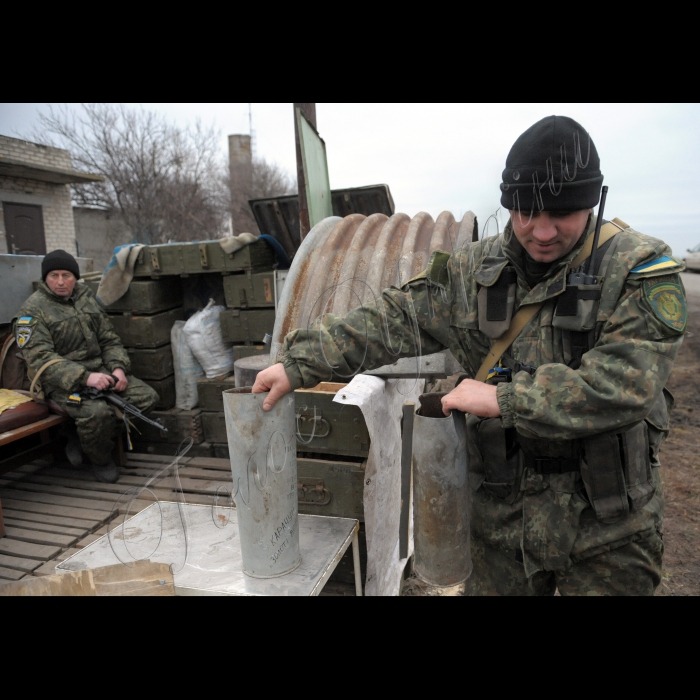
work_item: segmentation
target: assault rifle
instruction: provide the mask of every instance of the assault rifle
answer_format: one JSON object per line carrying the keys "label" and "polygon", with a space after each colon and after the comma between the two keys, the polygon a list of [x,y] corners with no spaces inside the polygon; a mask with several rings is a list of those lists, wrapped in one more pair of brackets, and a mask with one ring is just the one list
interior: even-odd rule
{"label": "assault rifle", "polygon": [[101,390],[91,387],[86,387],[78,394],[72,394],[68,399],[67,403],[76,406],[80,406],[83,399],[104,399],[118,408],[124,413],[139,419],[154,427],[162,431],[167,432],[167,428],[155,421],[148,418],[135,406],[127,402],[111,389]]}

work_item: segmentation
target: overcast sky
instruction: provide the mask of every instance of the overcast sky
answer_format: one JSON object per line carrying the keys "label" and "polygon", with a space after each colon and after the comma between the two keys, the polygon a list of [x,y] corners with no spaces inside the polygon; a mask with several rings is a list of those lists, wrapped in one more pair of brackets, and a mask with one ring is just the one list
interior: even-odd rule
{"label": "overcast sky", "polygon": [[[472,209],[482,223],[499,208],[500,178],[508,151],[516,138],[534,122],[552,113],[576,118],[590,133],[600,154],[602,171],[609,189],[605,218],[619,217],[638,230],[665,239],[678,255],[700,243],[700,181],[694,167],[700,160],[700,104],[543,104],[317,103],[318,129],[327,146],[331,188],[340,188],[385,183],[391,187],[397,210],[412,215],[425,210],[434,217],[448,209],[457,217]],[[252,116],[256,154],[275,162],[292,174],[296,172],[292,103],[252,103]],[[222,158],[226,153],[226,135],[249,132],[248,103],[144,103],[142,107],[162,113],[184,126],[198,119],[221,130]],[[44,104],[6,103],[0,105],[0,134],[21,137],[30,133]]]}

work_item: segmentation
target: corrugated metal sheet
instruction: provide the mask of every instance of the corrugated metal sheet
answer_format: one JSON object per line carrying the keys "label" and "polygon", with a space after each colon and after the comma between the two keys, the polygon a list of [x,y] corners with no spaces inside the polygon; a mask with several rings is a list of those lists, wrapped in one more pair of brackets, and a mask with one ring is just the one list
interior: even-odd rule
{"label": "corrugated metal sheet", "polygon": [[313,228],[300,247],[290,270],[278,308],[270,357],[276,358],[284,338],[291,330],[309,325],[320,315],[330,312],[341,315],[379,296],[389,285],[401,286],[424,269],[431,253],[436,250],[452,251],[471,241],[476,224],[476,216],[471,212],[466,213],[461,222],[456,221],[451,213],[443,212],[435,222],[429,214],[421,213],[412,218],[400,213],[389,217],[384,214],[363,215],[353,214],[344,218],[330,217]]}

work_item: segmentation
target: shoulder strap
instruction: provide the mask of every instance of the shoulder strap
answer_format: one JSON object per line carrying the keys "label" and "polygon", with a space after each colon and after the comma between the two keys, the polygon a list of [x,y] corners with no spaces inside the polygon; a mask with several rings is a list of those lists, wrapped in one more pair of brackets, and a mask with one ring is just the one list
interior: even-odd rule
{"label": "shoulder strap", "polygon": [[2,386],[1,382],[4,363],[10,348],[15,341],[14,333],[10,333],[3,344],[2,350],[0,352],[0,387]]}
{"label": "shoulder strap", "polygon": [[[486,357],[475,377],[477,381],[485,381],[491,368],[496,365],[504,353],[525,327],[540,310],[545,302],[541,302],[537,304],[527,305],[518,310],[507,332],[495,342]],[[620,231],[625,229],[621,226],[624,222],[615,219],[615,222],[609,222],[602,227],[599,240],[599,248]],[[589,235],[588,239],[580,252],[570,264],[569,269],[580,266],[591,254],[593,245],[593,236]]]}
{"label": "shoulder strap", "polygon": [[36,388],[39,382],[40,377],[43,372],[49,367],[55,364],[66,361],[64,358],[55,358],[45,363],[37,372],[33,378],[31,383],[29,392],[32,399],[35,400],[43,397],[39,397],[39,392],[36,392]]}

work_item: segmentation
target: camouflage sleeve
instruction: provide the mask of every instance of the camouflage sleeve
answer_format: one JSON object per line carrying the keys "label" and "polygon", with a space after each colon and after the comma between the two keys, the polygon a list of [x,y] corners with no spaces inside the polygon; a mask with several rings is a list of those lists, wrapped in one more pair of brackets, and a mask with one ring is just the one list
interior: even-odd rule
{"label": "camouflage sleeve", "polygon": [[116,333],[107,314],[101,310],[98,318],[97,338],[100,348],[104,366],[111,372],[118,368],[123,369],[127,374],[130,370],[130,361],[128,353],[123,346],[119,337]]}
{"label": "camouflage sleeve", "polygon": [[[450,296],[444,285],[430,280],[430,264],[427,270],[400,289],[388,288],[377,300],[352,310],[342,318],[328,313],[305,329],[294,330],[284,339],[282,361],[293,389],[313,387],[322,381],[350,381],[355,374],[396,362],[400,358],[429,354],[440,351],[448,346],[450,307],[448,300]],[[439,261],[443,267],[447,262],[446,258]]]}
{"label": "camouflage sleeve", "polygon": [[533,376],[523,372],[516,374],[512,383],[498,385],[498,398],[505,427],[514,427],[527,437],[561,440],[583,438],[615,428],[625,428],[645,418],[668,379],[684,333],[687,315],[684,289],[677,274],[649,279],[628,280],[620,301],[605,325],[596,346],[583,355],[581,368],[574,370],[562,364],[548,364],[541,366]]}
{"label": "camouflage sleeve", "polygon": [[[15,335],[25,361],[33,373],[37,373],[45,363],[55,359],[64,359],[55,351],[54,342],[48,328],[39,315],[32,315],[30,324],[26,327],[15,325]],[[60,388],[67,392],[75,391],[83,387],[89,375],[88,371],[81,364],[66,360],[48,367],[42,374],[40,380],[43,387],[49,391]]]}

